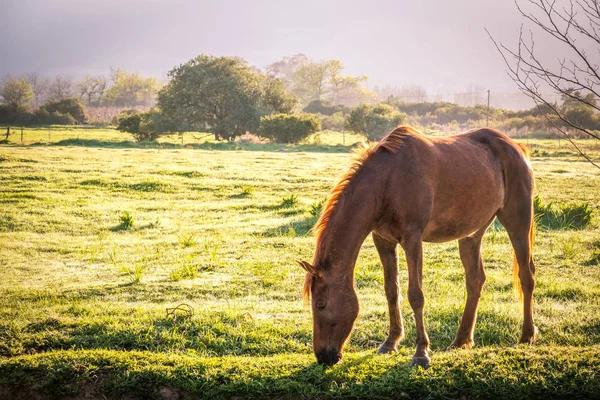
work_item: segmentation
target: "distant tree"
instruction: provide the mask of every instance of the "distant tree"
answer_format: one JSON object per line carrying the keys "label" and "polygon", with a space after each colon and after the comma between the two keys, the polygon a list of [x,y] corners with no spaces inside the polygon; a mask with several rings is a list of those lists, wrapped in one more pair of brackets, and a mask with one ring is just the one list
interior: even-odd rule
{"label": "distant tree", "polygon": [[155,98],[158,92],[161,87],[161,83],[154,77],[144,77],[140,74],[136,72],[131,73],[127,72],[122,69],[111,70],[112,86],[104,91],[103,98],[106,104],[123,107],[150,106],[154,104]]}
{"label": "distant tree", "polygon": [[330,60],[328,68],[329,70],[329,75],[328,82],[330,86],[330,93],[329,100],[335,104],[339,103],[345,92],[353,91],[361,87],[362,83],[366,82],[369,78],[365,75],[357,76],[352,76],[348,75],[342,76],[341,71],[342,73],[343,66],[342,62],[338,60]]}
{"label": "distant tree", "polygon": [[107,86],[107,82],[105,76],[98,76],[94,77],[89,75],[81,81],[76,84],[79,96],[80,99],[85,102],[86,105],[91,106],[98,106],[100,105],[105,91]]}
{"label": "distant tree", "polygon": [[214,133],[216,139],[231,139],[248,131],[255,131],[259,126],[261,116],[274,112],[289,111],[293,102],[277,81],[270,80],[252,70],[245,61],[238,58],[220,57],[201,55],[178,67],[169,72],[171,80],[159,93],[158,102],[160,108],[172,126],[179,131],[184,130],[209,131]]}
{"label": "distant tree", "polygon": [[426,91],[421,85],[407,85],[399,87],[388,85],[381,87],[375,85],[373,90],[377,95],[380,100],[385,100],[392,98],[398,101],[407,102],[422,102],[427,100],[428,96]]}
{"label": "distant tree", "polygon": [[319,119],[312,115],[308,114],[297,115],[291,114],[273,114],[261,118],[258,133],[260,136],[283,143],[297,143],[311,134],[319,131],[321,127]]}
{"label": "distant tree", "polygon": [[[524,36],[522,27],[516,48],[509,48],[490,37],[506,63],[507,71],[520,90],[535,102],[552,125],[567,138],[579,153],[594,166],[600,169],[600,163],[591,159],[570,137],[565,129],[572,129],[592,139],[600,140],[600,135],[590,126],[582,125],[590,122],[585,111],[587,106],[596,113],[600,112],[600,107],[595,100],[600,96],[600,74],[597,57],[600,44],[600,0],[572,0],[561,2],[549,0],[516,1],[517,8],[526,24],[544,35],[544,40],[550,42],[558,54],[570,54],[566,57],[554,62],[540,57],[535,48],[534,33],[530,30],[530,35]],[[547,94],[551,91],[562,96],[564,105],[567,99],[567,107],[561,107]],[[583,108],[569,107],[573,103],[579,103]]]}
{"label": "distant tree", "polygon": [[406,115],[400,112],[395,108],[387,104],[382,103],[376,106],[372,106],[364,104],[358,106],[352,110],[346,121],[346,129],[356,133],[366,135],[368,140],[377,141],[381,140],[384,136],[396,127],[406,121]]}
{"label": "distant tree", "polygon": [[299,98],[303,104],[305,104],[313,100],[319,100],[323,98],[328,91],[329,65],[327,61],[315,62],[307,61],[298,67],[292,78],[293,86],[293,90]]}
{"label": "distant tree", "polygon": [[50,83],[48,89],[48,98],[51,100],[60,100],[68,98],[73,96],[73,79],[69,76],[56,76]]}
{"label": "distant tree", "polygon": [[34,93],[30,83],[23,78],[19,78],[5,77],[1,84],[0,91],[0,95],[3,99],[4,103],[16,111],[25,111],[30,105],[34,98]]}
{"label": "distant tree", "polygon": [[361,86],[368,79],[367,76],[358,76],[342,75],[343,65],[340,60],[325,60],[317,62],[306,60],[301,63],[295,70],[292,76],[292,89],[299,99],[301,104],[305,105],[315,100],[326,100],[336,104],[340,103],[345,104],[352,101],[359,96],[363,100],[372,97],[366,89]]}
{"label": "distant tree", "polygon": [[283,80],[266,75],[262,77],[262,103],[267,108],[267,112],[292,113],[296,107],[298,102],[296,97],[293,93],[286,90]]}
{"label": "distant tree", "polygon": [[45,77],[37,73],[30,73],[25,75],[25,78],[30,84],[34,93],[34,105],[37,109],[45,100],[47,96],[49,87],[49,80]]}
{"label": "distant tree", "polygon": [[309,59],[306,55],[302,54],[297,54],[290,57],[285,57],[281,60],[271,64],[267,68],[267,74],[270,76],[281,79],[285,85],[288,90],[292,89],[293,83],[293,78],[294,74],[299,67],[304,63],[309,61]]}
{"label": "distant tree", "polygon": [[79,124],[83,124],[86,123],[86,114],[84,106],[79,99],[75,98],[68,98],[60,100],[50,101],[39,108],[51,114],[54,113],[58,113],[72,116],[75,121]]}

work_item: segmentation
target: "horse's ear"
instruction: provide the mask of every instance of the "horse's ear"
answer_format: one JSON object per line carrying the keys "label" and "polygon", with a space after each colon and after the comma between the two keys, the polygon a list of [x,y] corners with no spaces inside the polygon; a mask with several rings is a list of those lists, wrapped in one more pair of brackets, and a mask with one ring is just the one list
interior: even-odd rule
{"label": "horse's ear", "polygon": [[307,272],[312,275],[316,277],[318,276],[316,270],[314,266],[313,266],[309,263],[305,261],[297,261],[300,266]]}

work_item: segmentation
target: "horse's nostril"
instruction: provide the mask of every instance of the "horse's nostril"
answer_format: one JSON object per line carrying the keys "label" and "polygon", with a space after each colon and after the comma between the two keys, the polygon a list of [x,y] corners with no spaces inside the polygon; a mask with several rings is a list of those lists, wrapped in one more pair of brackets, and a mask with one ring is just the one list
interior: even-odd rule
{"label": "horse's nostril", "polygon": [[315,355],[319,364],[329,365],[333,365],[337,363],[341,358],[341,354],[333,348],[327,348],[329,349],[324,349],[320,351]]}

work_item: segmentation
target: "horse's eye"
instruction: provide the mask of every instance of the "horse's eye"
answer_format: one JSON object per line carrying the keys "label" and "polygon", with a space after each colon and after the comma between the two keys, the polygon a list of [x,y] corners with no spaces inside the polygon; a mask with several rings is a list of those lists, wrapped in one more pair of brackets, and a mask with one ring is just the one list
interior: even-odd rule
{"label": "horse's eye", "polygon": [[321,303],[323,304],[317,304],[316,307],[318,310],[322,310],[325,309],[326,305],[326,303]]}

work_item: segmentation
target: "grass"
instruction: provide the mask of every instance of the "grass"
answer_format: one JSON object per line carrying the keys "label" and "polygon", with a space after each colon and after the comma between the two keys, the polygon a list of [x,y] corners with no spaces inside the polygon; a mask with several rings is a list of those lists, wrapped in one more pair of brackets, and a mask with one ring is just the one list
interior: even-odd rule
{"label": "grass", "polygon": [[544,204],[540,197],[536,196],[534,203],[534,209],[536,222],[537,226],[546,229],[555,229],[559,230],[572,229],[583,229],[591,224],[593,211],[588,202],[580,203],[572,203],[557,205],[552,203]]}
{"label": "grass", "polygon": [[[394,356],[375,356],[374,351],[387,335],[388,320],[381,267],[371,238],[363,245],[354,276],[362,308],[342,363],[327,370],[315,364],[311,349],[312,327],[310,309],[302,304],[301,289],[304,274],[295,260],[310,260],[315,246],[309,231],[318,215],[324,197],[350,163],[349,146],[327,144],[328,134],[321,134],[322,145],[277,145],[199,144],[187,147],[103,146],[91,148],[80,145],[7,145],[0,148],[0,271],[0,397],[59,397],[85,391],[110,398],[158,396],[160,389],[203,398],[322,398],[326,397],[433,398],[468,398],[595,397],[600,391],[597,373],[600,364],[600,231],[595,220],[579,229],[539,229],[534,250],[537,272],[534,313],[540,333],[536,346],[516,346],[522,319],[519,302],[511,289],[512,255],[506,231],[494,224],[484,238],[483,257],[487,275],[475,336],[476,350],[445,352],[457,328],[465,301],[464,274],[455,242],[424,245],[424,280],[426,325],[432,342],[432,367],[426,371],[408,368],[416,335],[409,301],[402,299],[407,338]],[[550,141],[529,141],[539,152],[533,163],[536,174],[536,193],[556,210],[564,210],[567,204],[586,203],[595,219],[600,213],[600,177],[593,168]],[[167,310],[183,304],[193,307],[193,314],[185,318],[170,318]],[[125,209],[136,221],[127,229],[113,229]],[[406,263],[400,255],[401,292],[406,295]],[[294,197],[293,205],[283,207],[283,199]]]}

